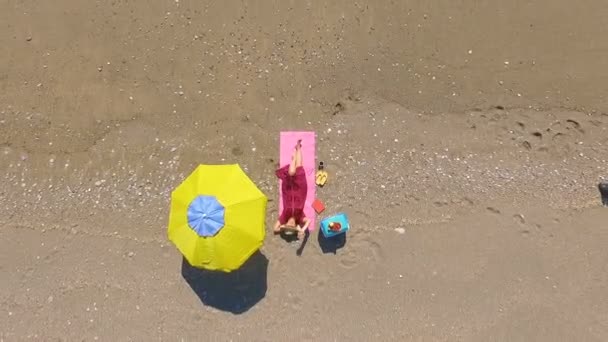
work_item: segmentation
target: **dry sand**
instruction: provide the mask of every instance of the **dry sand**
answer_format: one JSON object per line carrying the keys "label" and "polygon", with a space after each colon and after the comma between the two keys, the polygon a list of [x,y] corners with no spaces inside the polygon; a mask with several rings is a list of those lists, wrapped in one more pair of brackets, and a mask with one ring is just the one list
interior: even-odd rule
{"label": "dry sand", "polygon": [[[601,208],[596,183],[607,174],[608,118],[608,7],[605,1],[421,1],[77,1],[73,0],[33,1],[1,0],[0,6],[0,341],[230,341],[607,341],[608,333],[608,209]],[[313,233],[304,249],[269,235],[261,252],[243,270],[239,282],[188,269],[176,249],[165,239],[170,191],[199,163],[239,162],[270,198],[268,224],[275,218],[277,185],[273,170],[278,151],[278,132],[291,129],[315,130],[318,134],[318,158],[326,163],[331,179],[319,193],[330,212],[347,211],[353,227],[343,246],[334,252]]]}

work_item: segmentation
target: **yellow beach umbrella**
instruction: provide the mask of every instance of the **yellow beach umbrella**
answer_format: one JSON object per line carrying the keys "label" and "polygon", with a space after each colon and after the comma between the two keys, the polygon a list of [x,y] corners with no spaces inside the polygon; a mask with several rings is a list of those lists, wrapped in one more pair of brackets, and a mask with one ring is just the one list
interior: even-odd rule
{"label": "yellow beach umbrella", "polygon": [[172,193],[168,232],[168,237],[192,266],[207,269],[228,272],[238,269],[250,256],[262,246],[265,235],[265,214],[267,198],[236,163],[231,165],[199,165]]}

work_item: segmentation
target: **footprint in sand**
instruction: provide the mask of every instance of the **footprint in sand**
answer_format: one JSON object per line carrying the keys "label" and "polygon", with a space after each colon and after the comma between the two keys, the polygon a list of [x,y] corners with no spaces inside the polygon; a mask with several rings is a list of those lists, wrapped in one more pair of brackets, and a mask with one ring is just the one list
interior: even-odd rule
{"label": "footprint in sand", "polygon": [[524,225],[526,223],[525,218],[523,214],[515,214],[514,216],[513,214],[513,219],[518,223],[521,225]]}
{"label": "footprint in sand", "polygon": [[522,229],[518,231],[523,235],[526,235],[530,234],[530,230],[525,227],[526,226],[526,222],[525,218],[523,214],[515,214],[512,216],[514,221],[520,226],[526,229]]}
{"label": "footprint in sand", "polygon": [[531,135],[540,141],[541,139],[542,141],[543,136],[541,132],[537,131],[536,131],[532,133],[531,134]]}
{"label": "footprint in sand", "polygon": [[384,254],[380,245],[380,244],[373,240],[369,237],[365,237],[360,240],[361,242],[349,249],[347,252],[340,256],[340,266],[346,269],[351,269],[357,267],[362,257],[366,259],[376,263],[384,260]]}
{"label": "footprint in sand", "polygon": [[583,134],[585,133],[584,129],[581,127],[580,123],[575,120],[571,119],[567,119],[565,125],[567,129],[572,129],[577,131]]}
{"label": "footprint in sand", "polygon": [[351,269],[358,265],[359,262],[357,256],[355,256],[353,252],[350,251],[340,256],[340,258],[339,265],[343,268],[347,269]]}
{"label": "footprint in sand", "polygon": [[384,260],[384,254],[381,247],[377,242],[368,239],[367,244],[368,242],[368,247],[372,255],[374,261],[378,262]]}
{"label": "footprint in sand", "polygon": [[236,146],[237,147],[232,148],[231,153],[235,156],[239,156],[243,155],[243,151],[240,147]]}
{"label": "footprint in sand", "polygon": [[30,278],[34,273],[34,268],[32,267],[28,267],[24,273],[23,274],[23,278]]}
{"label": "footprint in sand", "polygon": [[434,205],[438,207],[441,207],[449,205],[447,204],[449,203],[445,200],[441,200],[433,202]]}
{"label": "footprint in sand", "polygon": [[557,143],[562,143],[564,140],[565,135],[562,133],[558,132],[553,135],[552,140]]}
{"label": "footprint in sand", "polygon": [[486,209],[490,212],[494,214],[499,214],[501,213],[500,210],[497,209],[493,207],[487,207]]}
{"label": "footprint in sand", "polygon": [[310,286],[313,287],[324,287],[327,282],[327,277],[322,276],[318,276],[320,277],[314,279],[310,282]]}
{"label": "footprint in sand", "polygon": [[43,258],[43,261],[46,263],[50,263],[54,261],[54,257],[60,252],[56,249],[54,249],[47,255]]}
{"label": "footprint in sand", "polygon": [[298,310],[301,308],[302,303],[302,299],[296,294],[288,293],[287,298],[287,302],[288,302],[291,309]]}

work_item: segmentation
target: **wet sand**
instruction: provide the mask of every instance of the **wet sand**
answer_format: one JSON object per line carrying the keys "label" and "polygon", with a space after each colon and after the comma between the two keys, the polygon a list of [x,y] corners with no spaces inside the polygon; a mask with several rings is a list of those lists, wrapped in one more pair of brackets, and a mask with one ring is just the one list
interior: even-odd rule
{"label": "wet sand", "polygon": [[[0,4],[0,230],[0,341],[42,340],[131,341],[267,341],[288,338],[307,341],[604,341],[608,339],[608,230],[608,210],[602,207],[596,184],[607,175],[608,79],[608,5],[596,0],[575,5],[565,1],[482,3],[471,1],[400,2],[222,1],[83,2],[60,0],[52,2],[6,1]],[[261,251],[242,271],[240,282],[189,269],[166,236],[170,192],[198,163],[239,163],[268,196],[268,235]],[[318,193],[330,212],[346,211],[353,226],[342,246],[330,246],[313,232],[304,248],[272,236],[270,227],[277,214],[277,182],[273,173],[278,154],[279,130],[316,130],[318,161],[324,161],[331,179]]]}

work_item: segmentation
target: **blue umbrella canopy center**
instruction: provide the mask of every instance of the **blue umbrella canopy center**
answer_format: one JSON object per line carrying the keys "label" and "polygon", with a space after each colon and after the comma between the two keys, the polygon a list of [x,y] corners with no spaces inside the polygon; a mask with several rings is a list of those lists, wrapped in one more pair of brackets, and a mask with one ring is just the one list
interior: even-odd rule
{"label": "blue umbrella canopy center", "polygon": [[211,237],[216,235],[223,227],[225,223],[224,217],[225,215],[225,207],[213,196],[199,195],[189,205],[187,213],[189,227],[202,237]]}

